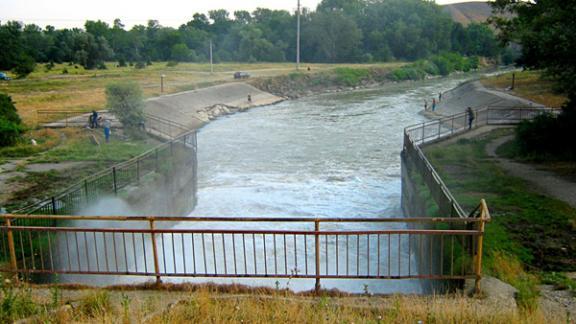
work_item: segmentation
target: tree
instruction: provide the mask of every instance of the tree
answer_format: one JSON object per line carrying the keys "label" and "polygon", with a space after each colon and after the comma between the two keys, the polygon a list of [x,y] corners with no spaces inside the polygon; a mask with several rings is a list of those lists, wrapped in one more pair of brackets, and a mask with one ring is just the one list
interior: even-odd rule
{"label": "tree", "polygon": [[34,71],[35,67],[36,67],[36,63],[33,58],[28,55],[25,54],[18,58],[15,68],[14,66],[14,71],[18,77],[19,78],[24,78]]}
{"label": "tree", "polygon": [[568,101],[563,108],[562,114],[554,119],[543,117],[524,124],[517,129],[517,138],[523,148],[530,152],[524,153],[549,154],[554,156],[576,160],[576,146],[573,141],[573,135],[576,128],[576,62],[574,54],[576,50],[576,25],[573,20],[576,15],[576,5],[574,1],[552,0],[545,0],[530,2],[511,0],[496,0],[492,5],[498,12],[510,14],[497,16],[492,20],[501,31],[500,38],[505,42],[515,42],[522,45],[522,54],[519,62],[527,68],[540,69],[557,84],[559,90],[567,95]]}
{"label": "tree", "polygon": [[21,124],[21,120],[13,103],[11,97],[5,94],[0,93],[0,147],[9,146],[15,144],[24,130]]}
{"label": "tree", "polygon": [[576,60],[574,59],[576,51],[576,24],[573,23],[576,16],[576,5],[574,1],[552,0],[529,2],[510,0],[497,0],[492,4],[497,11],[512,14],[494,17],[492,20],[501,31],[501,39],[505,42],[515,42],[522,45],[522,56],[520,60],[521,64],[528,68],[543,69],[547,75],[556,80],[560,90],[568,94],[572,101],[576,101]]}
{"label": "tree", "polygon": [[124,127],[126,133],[132,135],[139,134],[141,126],[145,120],[143,112],[143,98],[142,91],[136,82],[123,82],[121,83],[117,83],[109,84],[106,88],[107,108],[117,117]]}
{"label": "tree", "polygon": [[333,63],[340,62],[354,62],[358,60],[359,47],[362,39],[362,33],[353,19],[345,15],[339,11],[331,12],[320,12],[313,15],[310,23],[306,31],[310,45],[317,49],[315,57],[308,57],[308,59],[319,61],[325,61]]}

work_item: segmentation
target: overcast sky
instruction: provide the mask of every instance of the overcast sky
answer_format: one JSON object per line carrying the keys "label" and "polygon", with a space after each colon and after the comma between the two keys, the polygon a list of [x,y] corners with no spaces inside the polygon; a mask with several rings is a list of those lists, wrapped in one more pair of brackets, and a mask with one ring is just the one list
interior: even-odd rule
{"label": "overcast sky", "polygon": [[[93,0],[89,1],[79,0],[0,0],[0,21],[16,20],[26,23],[34,23],[42,27],[52,25],[58,28],[71,27],[83,27],[85,20],[102,20],[111,24],[115,18],[120,18],[127,28],[137,24],[145,24],[148,19],[158,19],[161,25],[176,27],[192,19],[193,14],[198,12],[205,13],[213,9],[225,9],[232,13],[236,10],[245,10],[252,11],[259,7],[295,11],[297,0],[154,0]],[[315,9],[320,0],[301,0],[302,6]],[[436,0],[438,4],[463,2],[467,0]]]}

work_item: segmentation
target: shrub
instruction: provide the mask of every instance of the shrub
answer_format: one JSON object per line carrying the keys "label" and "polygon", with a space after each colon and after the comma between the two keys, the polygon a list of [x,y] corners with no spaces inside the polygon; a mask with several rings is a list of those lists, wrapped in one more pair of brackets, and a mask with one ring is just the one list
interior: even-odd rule
{"label": "shrub", "polygon": [[24,78],[34,71],[35,67],[36,67],[36,63],[33,58],[27,55],[23,55],[18,61],[15,67],[14,66],[14,71],[18,78]]}
{"label": "shrub", "polygon": [[337,78],[337,82],[344,85],[349,86],[357,86],[360,82],[368,77],[370,73],[370,71],[366,69],[342,68],[335,69]]}
{"label": "shrub", "polygon": [[176,61],[170,61],[165,65],[168,67],[173,67],[178,65],[180,63]]}
{"label": "shrub", "polygon": [[576,107],[569,102],[568,105],[563,108],[563,112],[557,117],[550,114],[545,114],[538,116],[530,121],[524,121],[516,128],[516,138],[522,155],[538,160],[547,159],[561,159],[576,160],[576,147],[573,141],[573,131],[576,127]]}
{"label": "shrub", "polygon": [[135,134],[139,132],[140,127],[144,121],[143,110],[143,96],[140,87],[134,82],[124,82],[122,83],[117,83],[109,84],[106,88],[107,105],[111,112],[118,118],[125,128],[126,133]]}
{"label": "shrub", "polygon": [[450,60],[445,57],[441,56],[436,56],[432,58],[432,62],[437,66],[440,73],[440,75],[445,76],[449,75],[450,73],[454,71],[454,66],[452,62]]}
{"label": "shrub", "polygon": [[135,68],[138,69],[144,69],[146,67],[146,63],[142,61],[138,61],[135,65]]}
{"label": "shrub", "polygon": [[21,124],[21,120],[17,113],[16,109],[12,101],[11,97],[4,94],[0,94],[0,147],[14,145],[24,130]]}

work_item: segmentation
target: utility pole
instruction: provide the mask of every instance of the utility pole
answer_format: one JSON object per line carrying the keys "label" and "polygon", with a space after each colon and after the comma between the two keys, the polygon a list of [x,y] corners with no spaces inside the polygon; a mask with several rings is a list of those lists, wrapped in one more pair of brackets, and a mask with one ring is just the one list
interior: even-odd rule
{"label": "utility pole", "polygon": [[213,68],[213,44],[211,39],[210,41],[210,65],[211,73],[212,75],[214,71]]}
{"label": "utility pole", "polygon": [[298,0],[297,3],[297,32],[296,57],[296,69],[299,70],[300,66],[300,0]]}

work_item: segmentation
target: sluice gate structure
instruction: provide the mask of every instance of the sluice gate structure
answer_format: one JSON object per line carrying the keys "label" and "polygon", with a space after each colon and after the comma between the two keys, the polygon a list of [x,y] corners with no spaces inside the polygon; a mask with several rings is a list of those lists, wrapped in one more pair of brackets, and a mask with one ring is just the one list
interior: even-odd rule
{"label": "sluice gate structure", "polygon": [[[164,278],[182,277],[209,278],[275,278],[314,279],[316,292],[321,289],[321,279],[418,279],[459,284],[466,279],[475,279],[477,291],[482,274],[482,252],[484,229],[491,216],[483,199],[472,212],[467,213],[461,208],[421,150],[420,146],[468,131],[467,118],[464,113],[409,127],[404,131],[402,204],[405,215],[417,217],[387,218],[306,218],[180,217],[194,207],[197,176],[196,133],[180,129],[179,134],[173,133],[178,127],[160,119],[154,120],[156,132],[164,133],[170,140],[145,154],[84,180],[51,199],[11,214],[0,215],[0,271],[26,277],[62,274],[89,276],[102,275],[148,277],[159,282]],[[124,200],[141,187],[159,185],[169,194],[155,200],[149,197],[152,207],[138,216],[81,216],[82,210],[102,197],[111,196]],[[490,107],[477,110],[473,126],[515,124],[548,111],[543,109],[505,109]],[[169,201],[180,195],[189,203]],[[436,206],[433,216],[429,211],[430,198]],[[274,230],[267,229],[263,224],[274,224]]]}

